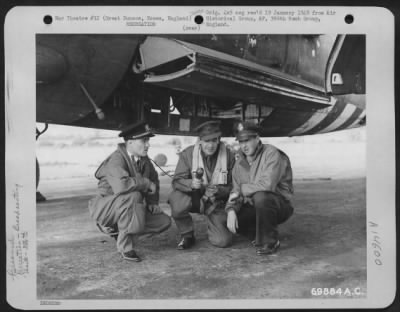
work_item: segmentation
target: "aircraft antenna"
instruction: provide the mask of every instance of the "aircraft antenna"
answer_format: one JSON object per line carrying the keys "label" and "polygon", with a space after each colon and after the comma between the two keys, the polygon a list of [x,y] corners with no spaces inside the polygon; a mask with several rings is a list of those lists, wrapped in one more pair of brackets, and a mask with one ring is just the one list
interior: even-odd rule
{"label": "aircraft antenna", "polygon": [[88,99],[90,103],[91,103],[95,110],[95,112],[99,120],[104,120],[105,116],[104,113],[101,108],[98,107],[89,93],[82,83],[80,83],[80,86],[82,90]]}

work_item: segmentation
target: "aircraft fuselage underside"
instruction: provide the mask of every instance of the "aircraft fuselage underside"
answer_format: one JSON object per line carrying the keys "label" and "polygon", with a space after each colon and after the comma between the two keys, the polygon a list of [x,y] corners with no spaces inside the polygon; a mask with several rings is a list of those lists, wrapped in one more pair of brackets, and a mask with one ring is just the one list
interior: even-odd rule
{"label": "aircraft fuselage underside", "polygon": [[[356,127],[365,124],[365,54],[361,53],[360,60],[351,62],[356,65],[350,66],[343,58],[356,51],[365,49],[363,37],[346,38],[339,36],[335,39],[318,36],[260,36],[240,35],[220,39],[224,42],[218,47],[213,36],[208,42],[204,36],[199,39],[193,36],[184,42],[182,36],[104,36],[43,35],[38,37],[37,66],[37,122],[44,122],[116,130],[142,119],[146,119],[158,134],[194,135],[193,129],[205,120],[220,120],[223,136],[232,136],[235,124],[241,120],[249,120],[261,125],[263,136],[286,136],[307,135],[334,131]],[[230,42],[233,48],[227,52]],[[100,110],[104,118],[99,117]]]}

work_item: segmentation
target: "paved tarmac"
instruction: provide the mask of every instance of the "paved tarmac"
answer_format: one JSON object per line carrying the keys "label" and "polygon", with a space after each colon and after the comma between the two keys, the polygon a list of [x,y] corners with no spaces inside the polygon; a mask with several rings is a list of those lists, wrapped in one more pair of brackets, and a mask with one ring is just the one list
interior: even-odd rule
{"label": "paved tarmac", "polygon": [[[77,178],[63,179],[42,184],[39,188],[48,201],[37,204],[37,293],[39,299],[238,299],[283,298],[313,298],[312,287],[350,289],[351,294],[321,295],[317,298],[365,297],[367,276],[366,259],[366,179],[362,177],[339,179],[307,179],[295,180],[294,215],[280,229],[282,247],[276,255],[265,257],[257,256],[248,239],[237,235],[232,247],[222,249],[214,247],[207,241],[206,222],[202,216],[194,215],[197,243],[193,249],[182,251],[175,250],[178,236],[174,222],[169,230],[157,236],[140,238],[137,250],[143,261],[139,263],[125,262],[117,252],[114,240],[99,232],[89,217],[87,202],[96,191],[96,184],[93,178]],[[170,179],[164,176],[161,180],[161,200],[164,213],[171,214],[166,200],[170,187]]]}

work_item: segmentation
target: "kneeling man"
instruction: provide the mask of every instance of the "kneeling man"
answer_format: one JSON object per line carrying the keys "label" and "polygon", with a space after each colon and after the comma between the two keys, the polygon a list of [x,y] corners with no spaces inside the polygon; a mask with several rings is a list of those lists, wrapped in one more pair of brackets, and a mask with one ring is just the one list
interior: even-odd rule
{"label": "kneeling man", "polygon": [[116,239],[118,250],[124,259],[137,262],[142,260],[134,251],[134,242],[137,236],[143,234],[162,232],[170,227],[171,221],[167,215],[163,214],[159,206],[159,183],[158,174],[147,156],[149,146],[149,138],[154,136],[147,124],[140,122],[122,131],[119,136],[124,138],[125,143],[120,143],[117,148],[100,166],[94,175],[98,180],[98,195],[89,201],[89,209],[91,217],[95,220],[100,230]]}
{"label": "kneeling man", "polygon": [[[231,181],[232,181],[231,173],[234,163],[234,154],[220,141],[221,133],[219,122],[215,121],[210,121],[199,125],[196,129],[199,136],[199,141],[194,145],[190,146],[181,152],[177,165],[172,183],[173,190],[169,197],[173,218],[181,235],[181,239],[178,245],[178,250],[182,250],[190,248],[195,242],[193,222],[189,212],[205,214],[207,218],[208,238],[212,245],[219,247],[226,247],[230,245],[232,241],[232,235],[227,228],[226,224],[227,216],[224,208],[232,187]],[[204,172],[201,177],[195,173],[200,167]],[[201,198],[200,202],[192,202],[193,197],[195,200],[198,193]]]}
{"label": "kneeling man", "polygon": [[233,188],[226,206],[227,216],[227,226],[232,233],[239,233],[250,236],[256,249],[257,255],[265,255],[275,253],[280,245],[277,226],[287,220],[293,214],[293,208],[290,201],[293,193],[292,178],[292,170],[288,156],[274,146],[262,143],[259,136],[259,129],[254,123],[239,123],[236,138],[239,142],[240,148],[240,157],[236,162],[232,173],[233,179]]}

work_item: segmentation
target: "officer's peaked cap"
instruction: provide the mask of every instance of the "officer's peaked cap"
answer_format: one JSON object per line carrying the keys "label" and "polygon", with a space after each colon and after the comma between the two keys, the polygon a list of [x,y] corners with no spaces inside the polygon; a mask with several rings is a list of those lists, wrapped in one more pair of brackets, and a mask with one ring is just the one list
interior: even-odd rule
{"label": "officer's peaked cap", "polygon": [[140,121],[136,123],[131,125],[130,125],[123,129],[119,135],[119,137],[123,137],[126,140],[133,139],[137,139],[147,137],[151,137],[155,136],[151,129],[147,123],[143,121]]}
{"label": "officer's peaked cap", "polygon": [[221,136],[222,133],[220,127],[220,121],[208,121],[201,124],[194,129],[197,133],[200,139],[203,140],[208,140],[216,138]]}
{"label": "officer's peaked cap", "polygon": [[256,136],[260,134],[260,127],[257,125],[251,122],[241,122],[237,124],[236,129],[236,140],[241,141],[247,140]]}

